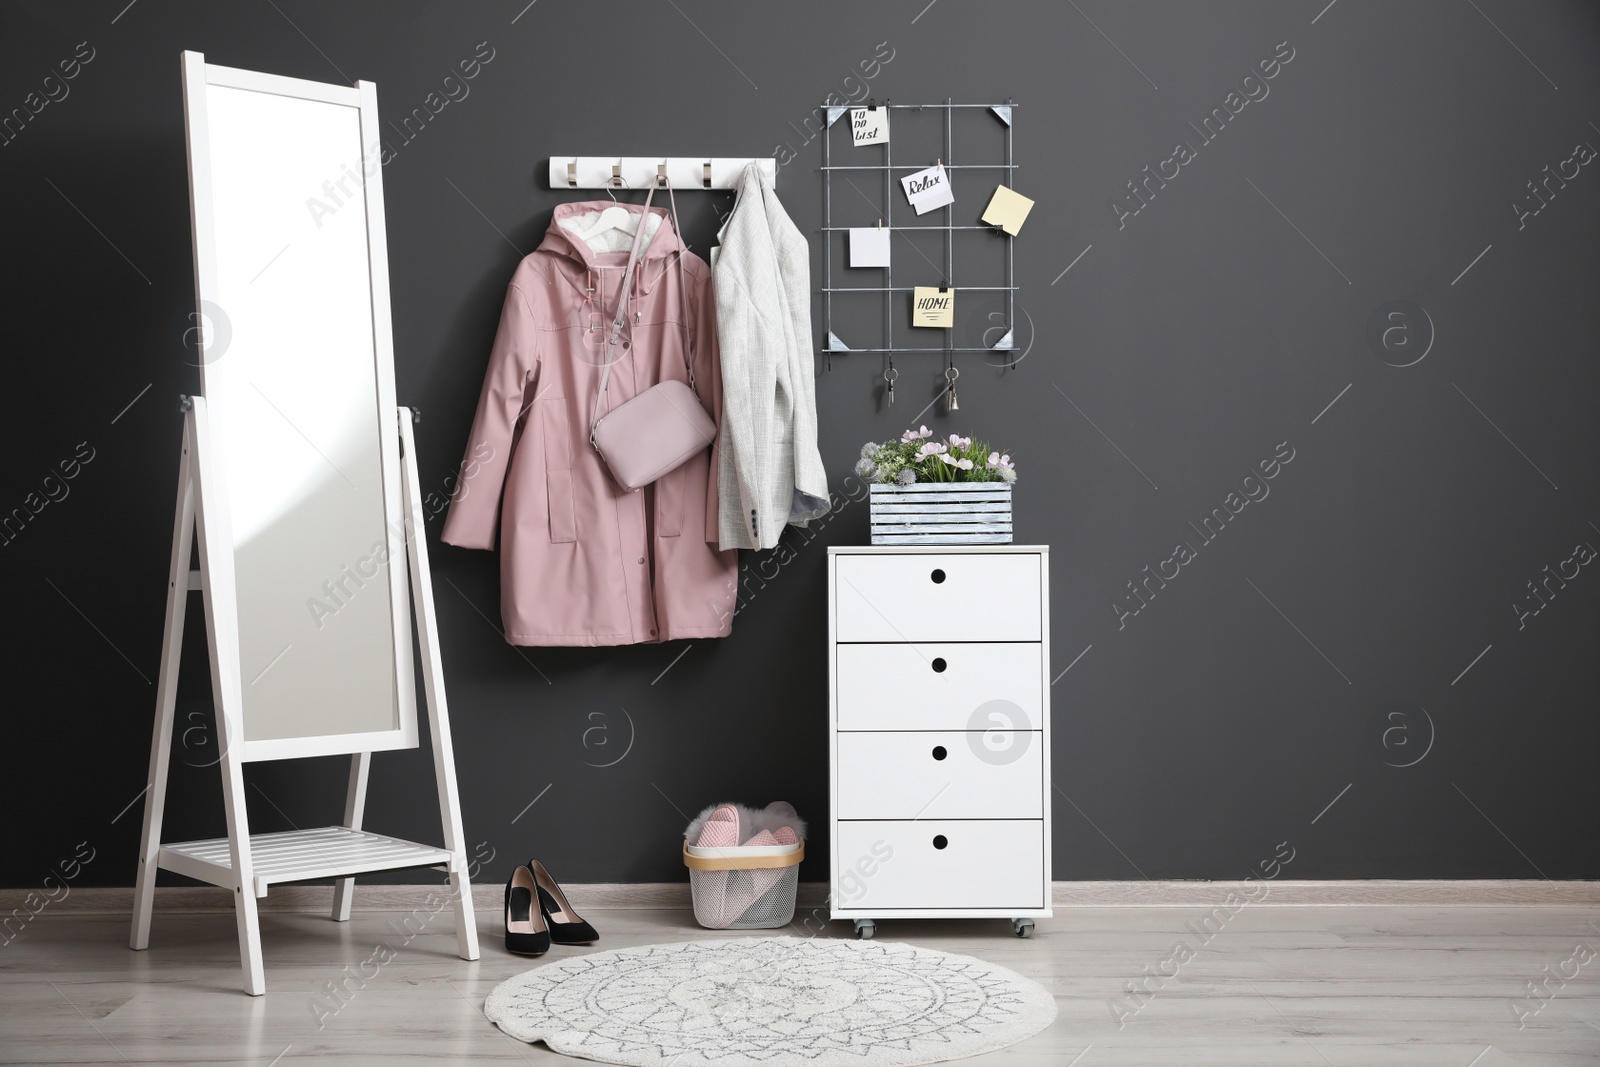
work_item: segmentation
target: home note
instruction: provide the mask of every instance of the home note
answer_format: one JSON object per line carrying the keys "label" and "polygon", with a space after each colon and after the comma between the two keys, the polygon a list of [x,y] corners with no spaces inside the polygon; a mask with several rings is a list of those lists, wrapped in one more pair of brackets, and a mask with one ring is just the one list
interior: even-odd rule
{"label": "home note", "polygon": [[915,286],[913,294],[913,307],[912,326],[917,327],[953,328],[954,304],[954,290],[934,287]]}

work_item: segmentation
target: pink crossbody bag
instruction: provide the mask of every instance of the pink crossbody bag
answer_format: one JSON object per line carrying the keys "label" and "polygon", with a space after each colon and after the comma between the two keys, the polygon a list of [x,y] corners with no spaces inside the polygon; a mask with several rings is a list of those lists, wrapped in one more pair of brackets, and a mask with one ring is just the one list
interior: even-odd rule
{"label": "pink crossbody bag", "polygon": [[[618,298],[618,306],[607,337],[604,367],[594,408],[590,440],[615,481],[628,492],[636,491],[664,476],[707,448],[716,436],[717,428],[695,391],[693,336],[687,324],[687,296],[681,252],[677,255],[682,324],[686,334],[685,361],[688,383],[675,379],[664,380],[601,416],[612,365],[619,357],[619,345],[626,318],[630,287],[643,245],[650,203],[654,190],[652,186],[639,221]],[[673,229],[679,232],[674,198],[668,184]]]}

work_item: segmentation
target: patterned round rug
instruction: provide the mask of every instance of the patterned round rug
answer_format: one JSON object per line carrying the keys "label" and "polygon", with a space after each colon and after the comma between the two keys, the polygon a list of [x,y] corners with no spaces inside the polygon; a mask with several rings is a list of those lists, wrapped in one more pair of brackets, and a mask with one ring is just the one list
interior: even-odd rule
{"label": "patterned round rug", "polygon": [[601,952],[552,962],[503,982],[486,998],[485,1015],[507,1034],[573,1056],[635,1067],[742,1067],[746,1065],[805,1064],[815,1067],[898,1067],[952,1060],[1008,1046],[1044,1030],[1056,1016],[1055,999],[1035,981],[971,957],[886,942],[778,937],[729,939],[649,946]]}

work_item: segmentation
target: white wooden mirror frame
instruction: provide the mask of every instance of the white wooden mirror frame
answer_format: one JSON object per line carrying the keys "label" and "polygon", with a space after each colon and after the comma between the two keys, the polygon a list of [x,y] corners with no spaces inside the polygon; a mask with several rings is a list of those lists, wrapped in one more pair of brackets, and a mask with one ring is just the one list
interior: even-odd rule
{"label": "white wooden mirror frame", "polygon": [[[130,945],[136,950],[148,947],[157,870],[168,870],[233,890],[246,993],[266,992],[256,902],[275,883],[336,878],[332,919],[349,919],[355,874],[431,866],[448,872],[454,902],[458,955],[476,960],[478,951],[424,531],[409,409],[395,407],[381,172],[364,181],[383,494],[394,629],[396,723],[390,730],[250,740],[245,728],[235,554],[228,503],[228,479],[204,396],[187,399],[162,657]],[[203,593],[227,836],[212,840],[162,844],[161,838],[187,595],[194,590]],[[182,55],[198,308],[215,308],[218,294],[206,99],[209,85],[359,109],[362,146],[379,129],[375,85],[338,86],[206,64],[202,53]],[[416,746],[418,740],[412,644],[413,617],[416,624],[445,845],[422,845],[362,830],[371,752]],[[242,766],[250,761],[347,753],[352,758],[342,825],[282,833],[249,835]],[[200,568],[190,571],[191,547],[198,538]],[[202,383],[209,362],[202,346]],[[216,342],[207,329],[201,346]]]}

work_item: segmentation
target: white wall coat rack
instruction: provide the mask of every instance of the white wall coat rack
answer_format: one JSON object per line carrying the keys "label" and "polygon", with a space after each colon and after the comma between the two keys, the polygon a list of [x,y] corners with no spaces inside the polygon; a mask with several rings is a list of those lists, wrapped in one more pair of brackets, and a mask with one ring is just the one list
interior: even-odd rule
{"label": "white wall coat rack", "polygon": [[774,158],[648,157],[609,157],[553,156],[549,160],[548,178],[551,189],[645,189],[658,182],[664,175],[674,189],[734,190],[746,165],[754,163],[761,167],[775,184],[778,164]]}

